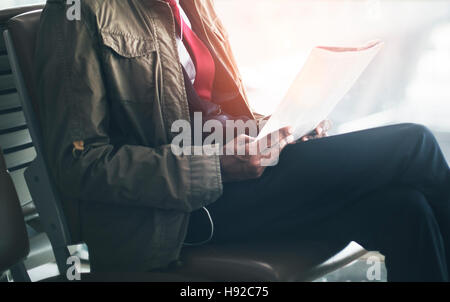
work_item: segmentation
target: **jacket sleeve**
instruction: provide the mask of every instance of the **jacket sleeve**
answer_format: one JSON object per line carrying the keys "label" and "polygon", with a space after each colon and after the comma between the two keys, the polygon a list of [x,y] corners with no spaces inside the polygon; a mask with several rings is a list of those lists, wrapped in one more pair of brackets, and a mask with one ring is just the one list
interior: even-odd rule
{"label": "jacket sleeve", "polygon": [[42,16],[36,51],[36,65],[37,91],[47,159],[58,188],[68,195],[82,201],[109,203],[134,206],[145,206],[163,209],[190,212],[213,202],[221,196],[222,190],[219,155],[178,156],[172,153],[170,145],[165,145],[155,148],[137,145],[114,144],[114,139],[110,137],[112,120],[109,111],[109,105],[103,80],[98,40],[94,31],[90,30],[88,14],[83,13],[81,21],[67,21],[64,6],[59,4],[48,4]]}

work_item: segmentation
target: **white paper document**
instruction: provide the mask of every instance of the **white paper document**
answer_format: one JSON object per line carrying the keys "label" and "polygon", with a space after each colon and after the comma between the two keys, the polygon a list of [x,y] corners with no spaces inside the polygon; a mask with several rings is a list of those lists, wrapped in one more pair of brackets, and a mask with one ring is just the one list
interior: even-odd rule
{"label": "white paper document", "polygon": [[284,98],[259,133],[258,139],[287,126],[291,126],[294,131],[294,138],[298,139],[315,129],[321,121],[326,119],[338,103],[347,93],[382,47],[384,42],[378,41],[372,41],[361,47],[326,47],[320,46],[313,49],[303,67],[293,82]]}

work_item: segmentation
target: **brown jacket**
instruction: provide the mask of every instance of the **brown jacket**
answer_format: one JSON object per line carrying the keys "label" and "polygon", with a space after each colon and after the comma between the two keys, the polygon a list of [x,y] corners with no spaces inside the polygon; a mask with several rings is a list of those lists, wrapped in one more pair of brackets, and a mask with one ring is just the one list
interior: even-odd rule
{"label": "brown jacket", "polygon": [[[146,270],[164,266],[178,258],[186,232],[190,213],[217,200],[222,195],[222,181],[218,156],[176,156],[171,152],[170,143],[175,134],[170,131],[173,122],[180,119],[189,120],[189,113],[181,66],[176,47],[175,28],[171,9],[164,0],[82,0],[81,21],[69,21],[66,17],[66,0],[48,0],[41,19],[36,52],[36,84],[47,157],[52,174],[61,194],[74,236],[88,244],[92,267],[96,270]],[[244,115],[253,118],[225,31],[214,10],[212,0],[181,0],[181,4],[191,21],[193,29],[214,52],[217,73],[214,84],[213,99],[218,102],[227,101],[221,109],[232,115]]]}

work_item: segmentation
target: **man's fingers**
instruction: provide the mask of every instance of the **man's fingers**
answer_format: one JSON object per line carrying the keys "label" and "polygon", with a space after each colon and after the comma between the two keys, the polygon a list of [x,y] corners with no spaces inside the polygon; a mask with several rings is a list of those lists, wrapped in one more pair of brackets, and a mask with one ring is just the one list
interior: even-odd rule
{"label": "man's fingers", "polygon": [[271,147],[264,149],[260,154],[261,158],[268,159],[274,157],[278,157],[284,148],[292,142],[288,139],[289,137],[287,138],[282,140],[277,144]]}
{"label": "man's fingers", "polygon": [[319,127],[321,128],[323,133],[324,133],[328,132],[331,128],[332,126],[332,122],[329,120],[325,120],[323,121],[319,124],[318,129]]}
{"label": "man's fingers", "polygon": [[320,136],[324,133],[324,130],[320,124],[315,130],[316,130],[317,136],[321,137]]}
{"label": "man's fingers", "polygon": [[263,159],[267,159],[272,157],[279,156],[280,152],[290,143],[294,141],[292,133],[293,131],[291,127],[284,127],[277,132],[269,134],[265,137],[265,141],[257,141],[256,138],[248,136],[243,134],[238,136],[235,140],[233,145],[228,147],[233,147],[235,154],[239,155],[244,160],[249,162],[249,166],[261,166],[260,161]]}
{"label": "man's fingers", "polygon": [[279,131],[280,135],[278,140],[279,148],[282,150],[285,146],[294,142],[293,130],[292,127],[284,127],[286,128],[281,128]]}
{"label": "man's fingers", "polygon": [[266,139],[268,143],[267,145],[270,146],[272,143],[275,144],[282,140],[283,139],[285,139],[293,134],[293,130],[292,127],[288,126],[280,129],[279,130],[269,134],[265,137],[262,139]]}
{"label": "man's fingers", "polygon": [[238,136],[237,139],[240,145],[241,144],[248,144],[256,140],[256,138],[254,137],[249,136],[245,134],[242,134]]}
{"label": "man's fingers", "polygon": [[292,127],[284,127],[279,130],[280,136],[280,140],[288,138],[290,136],[292,136],[293,132],[293,131]]}
{"label": "man's fingers", "polygon": [[331,126],[332,124],[330,120],[324,120],[316,127],[312,133],[314,133],[314,135],[307,135],[301,138],[302,141],[305,142],[314,139],[326,137],[328,136],[327,132],[331,129]]}

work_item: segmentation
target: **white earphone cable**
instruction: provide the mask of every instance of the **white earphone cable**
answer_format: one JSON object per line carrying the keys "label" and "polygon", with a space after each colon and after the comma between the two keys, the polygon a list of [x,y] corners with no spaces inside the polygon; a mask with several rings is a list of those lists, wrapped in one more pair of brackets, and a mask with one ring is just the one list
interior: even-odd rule
{"label": "white earphone cable", "polygon": [[194,243],[183,243],[184,246],[198,246],[203,245],[209,242],[210,242],[213,237],[214,231],[214,224],[211,216],[210,213],[206,207],[203,207],[203,211],[204,209],[209,219],[211,227],[210,235],[209,238],[203,241],[198,242]]}

